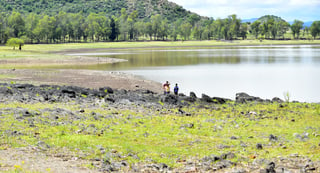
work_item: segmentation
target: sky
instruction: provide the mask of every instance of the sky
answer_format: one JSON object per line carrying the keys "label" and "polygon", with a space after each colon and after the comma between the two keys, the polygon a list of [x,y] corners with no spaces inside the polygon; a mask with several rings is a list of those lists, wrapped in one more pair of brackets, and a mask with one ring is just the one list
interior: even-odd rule
{"label": "sky", "polygon": [[202,16],[213,17],[214,19],[219,18],[225,18],[232,14],[236,14],[239,19],[245,19],[258,18],[265,15],[273,15],[278,16],[282,18],[287,21],[292,21],[296,19],[304,21],[309,21],[320,20],[320,0],[168,0],[174,2],[188,10],[196,13]]}

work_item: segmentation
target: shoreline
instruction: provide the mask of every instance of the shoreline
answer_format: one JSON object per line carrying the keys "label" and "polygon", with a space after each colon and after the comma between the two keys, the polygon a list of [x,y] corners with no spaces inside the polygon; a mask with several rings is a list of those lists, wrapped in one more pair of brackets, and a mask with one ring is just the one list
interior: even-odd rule
{"label": "shoreline", "polygon": [[[68,54],[72,53],[101,51],[106,50],[145,49],[164,49],[169,48],[173,49],[182,48],[204,48],[208,47],[215,48],[231,47],[264,46],[302,46],[308,44],[276,44],[272,45],[268,44],[241,44],[227,42],[226,45],[216,43],[225,43],[221,41],[205,41],[201,42],[197,41],[190,41],[182,43],[178,42],[164,42],[165,46],[160,46],[163,42],[152,41],[150,42],[138,42],[138,45],[131,45],[135,42],[127,42],[131,44],[126,47],[121,47],[122,42],[110,43],[68,43],[69,46],[63,46],[67,49],[56,51],[48,51],[53,57],[58,56],[52,59],[46,58],[27,58],[5,59],[0,59],[0,65],[2,64],[6,69],[1,69],[0,72],[2,76],[0,76],[0,81],[9,82],[15,81],[24,83],[70,85],[93,88],[97,88],[105,86],[109,86],[114,88],[131,90],[142,89],[148,89],[160,93],[162,92],[161,86],[162,84],[156,81],[145,79],[140,76],[137,76],[123,72],[101,71],[95,70],[63,69],[63,66],[76,65],[91,65],[103,63],[121,63],[127,61],[122,59],[94,57],[95,56],[73,56]],[[145,43],[152,43],[146,47],[138,47]],[[307,45],[313,45],[320,46],[319,43],[311,43]],[[81,48],[81,46],[92,46],[94,48]],[[54,69],[56,66],[61,66],[62,69]],[[67,48],[75,46],[78,48],[72,49]],[[100,46],[106,46],[103,48],[95,48]],[[34,47],[39,46],[37,45],[27,45]],[[110,44],[116,46],[111,48]],[[241,43],[241,40],[236,40],[235,42],[239,41]],[[205,45],[196,45],[203,43]],[[60,45],[51,45],[54,47]],[[289,41],[281,41],[288,43]],[[40,46],[49,46],[47,45],[40,45]],[[26,51],[30,51],[30,49],[26,49]],[[167,44],[173,44],[170,46]],[[40,68],[39,70],[34,68]],[[189,45],[194,43],[194,45]]]}

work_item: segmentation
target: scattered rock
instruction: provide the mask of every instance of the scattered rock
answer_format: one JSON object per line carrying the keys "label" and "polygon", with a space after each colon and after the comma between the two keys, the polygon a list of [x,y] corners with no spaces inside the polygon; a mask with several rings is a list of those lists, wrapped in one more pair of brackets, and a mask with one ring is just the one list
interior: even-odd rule
{"label": "scattered rock", "polygon": [[222,154],[221,157],[223,159],[232,159],[236,157],[236,155],[234,153],[230,152],[228,153]]}
{"label": "scattered rock", "polygon": [[258,97],[251,96],[246,93],[242,92],[243,93],[237,93],[236,96],[236,103],[240,103],[242,104],[252,102],[264,102],[266,101]]}
{"label": "scattered rock", "polygon": [[272,133],[269,137],[269,141],[273,141],[272,142],[278,141],[278,139],[276,135],[275,137]]}
{"label": "scattered rock", "polygon": [[272,102],[282,103],[285,102],[281,99],[277,97],[274,97],[272,100]]}
{"label": "scattered rock", "polygon": [[258,143],[257,145],[256,143],[256,149],[260,150],[264,149],[263,148],[262,144]]}
{"label": "scattered rock", "polygon": [[194,92],[190,92],[190,97],[193,98],[197,98],[196,94]]}

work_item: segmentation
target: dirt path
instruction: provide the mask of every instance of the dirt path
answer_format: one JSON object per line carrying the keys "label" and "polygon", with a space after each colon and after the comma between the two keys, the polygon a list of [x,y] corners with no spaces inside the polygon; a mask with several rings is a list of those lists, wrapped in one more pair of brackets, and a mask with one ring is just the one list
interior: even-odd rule
{"label": "dirt path", "polygon": [[17,149],[12,149],[0,150],[0,172],[5,171],[11,171],[15,170],[19,172],[39,172],[62,173],[71,173],[75,172],[80,173],[95,173],[99,171],[93,170],[88,168],[89,163],[76,157],[72,157],[68,159],[61,157],[48,156],[44,153],[40,151],[33,148],[19,148]]}

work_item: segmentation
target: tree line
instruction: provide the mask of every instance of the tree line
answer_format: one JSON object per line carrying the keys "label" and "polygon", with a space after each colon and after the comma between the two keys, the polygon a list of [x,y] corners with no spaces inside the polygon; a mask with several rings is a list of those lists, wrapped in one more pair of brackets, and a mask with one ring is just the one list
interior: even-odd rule
{"label": "tree line", "polygon": [[173,22],[170,22],[159,14],[153,15],[149,18],[140,19],[136,10],[130,13],[123,7],[119,16],[109,16],[103,13],[91,13],[86,16],[81,13],[73,13],[59,12],[59,14],[52,16],[41,14],[30,13],[26,15],[14,11],[10,14],[4,13],[0,13],[0,43],[4,44],[11,38],[19,38],[23,40],[27,43],[54,43],[77,42],[114,41],[124,41],[155,40],[224,40],[247,39],[248,35],[252,35],[257,39],[285,39],[285,34],[290,30],[292,34],[292,38],[299,39],[302,32],[312,36],[315,40],[320,34],[320,21],[316,21],[309,27],[303,27],[303,22],[296,19],[292,25],[283,20],[278,20],[271,16],[268,16],[266,21],[258,20],[252,23],[242,23],[240,19],[235,15],[231,15],[223,19],[205,19],[195,14],[183,19],[179,19]]}

